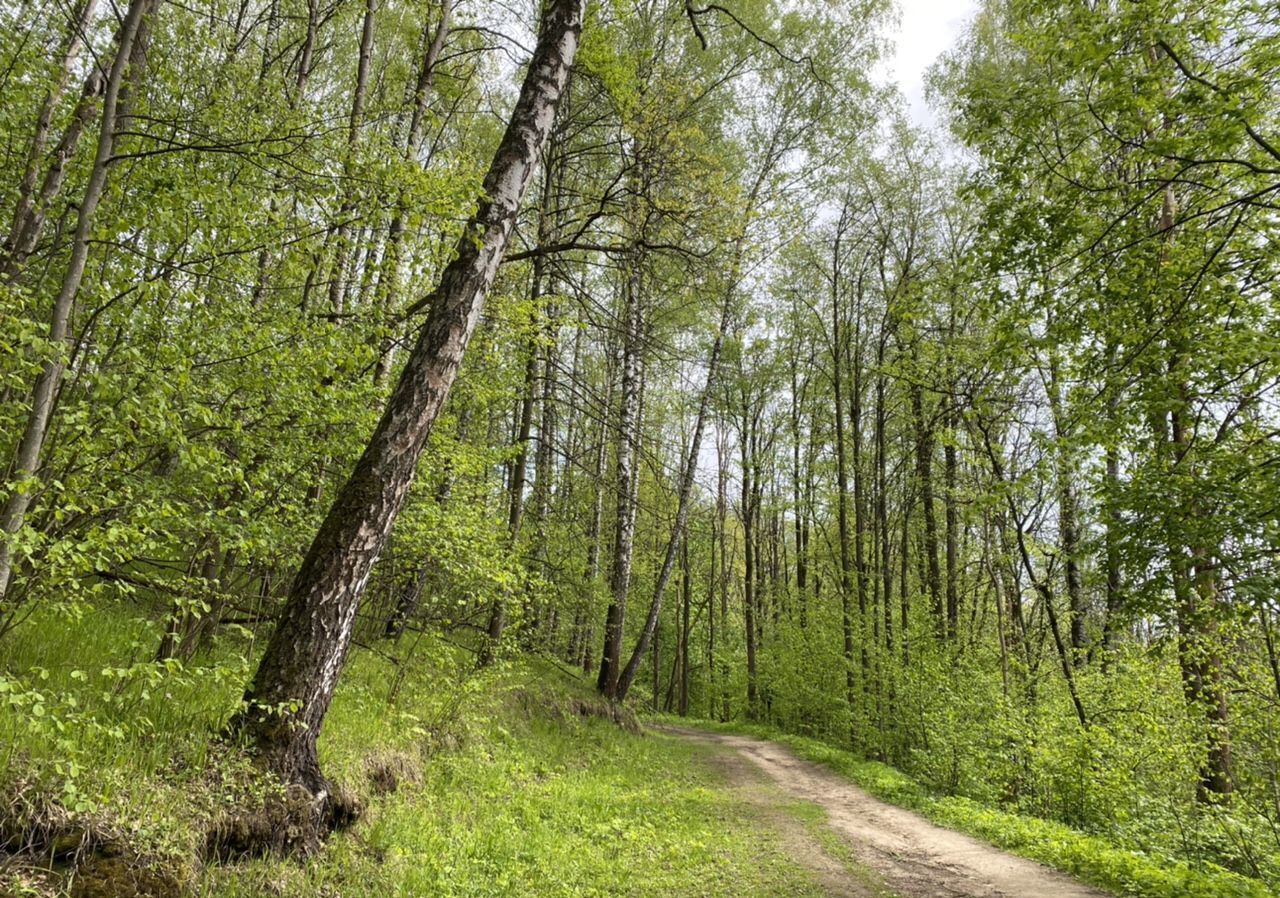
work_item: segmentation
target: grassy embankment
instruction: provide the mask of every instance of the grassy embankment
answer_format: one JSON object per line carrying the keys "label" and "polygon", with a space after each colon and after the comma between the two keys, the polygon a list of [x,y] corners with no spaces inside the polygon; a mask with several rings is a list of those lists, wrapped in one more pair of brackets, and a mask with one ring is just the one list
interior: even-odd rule
{"label": "grassy embankment", "polygon": [[589,687],[550,666],[517,666],[477,677],[466,654],[425,639],[403,667],[365,651],[355,653],[319,742],[325,769],[366,800],[364,817],[305,859],[271,857],[225,862],[209,860],[208,833],[263,801],[263,789],[239,755],[218,743],[217,732],[236,705],[254,650],[248,642],[188,667],[148,662],[157,635],[152,625],[100,610],[77,622],[32,619],[6,640],[0,658],[0,838],[0,894],[100,896],[371,896],[818,895],[811,879],[784,855],[780,841],[728,787],[700,749],[672,739],[637,734],[605,718]]}

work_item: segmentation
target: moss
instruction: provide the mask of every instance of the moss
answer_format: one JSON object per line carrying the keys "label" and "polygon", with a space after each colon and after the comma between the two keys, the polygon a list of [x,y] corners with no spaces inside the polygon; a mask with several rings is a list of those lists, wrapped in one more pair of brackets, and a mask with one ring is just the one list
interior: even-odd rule
{"label": "moss", "polygon": [[122,854],[95,854],[83,864],[74,876],[70,891],[70,898],[178,898],[184,894],[188,884],[171,865],[145,861]]}

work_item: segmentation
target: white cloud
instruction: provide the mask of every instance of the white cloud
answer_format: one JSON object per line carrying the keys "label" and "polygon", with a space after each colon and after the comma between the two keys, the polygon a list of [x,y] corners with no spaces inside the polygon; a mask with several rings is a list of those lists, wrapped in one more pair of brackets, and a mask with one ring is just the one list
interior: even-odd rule
{"label": "white cloud", "polygon": [[901,18],[895,49],[882,65],[882,76],[888,81],[896,81],[908,103],[910,116],[915,123],[924,126],[933,124],[935,119],[924,97],[924,77],[929,66],[956,42],[978,7],[976,0],[897,0]]}

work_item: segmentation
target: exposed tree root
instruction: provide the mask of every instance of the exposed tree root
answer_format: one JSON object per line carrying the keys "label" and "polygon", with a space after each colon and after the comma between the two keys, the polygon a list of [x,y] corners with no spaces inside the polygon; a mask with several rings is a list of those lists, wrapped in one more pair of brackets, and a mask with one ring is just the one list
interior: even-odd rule
{"label": "exposed tree root", "polygon": [[207,829],[203,855],[206,860],[233,861],[275,853],[309,855],[317,849],[329,833],[348,827],[358,819],[364,806],[356,796],[341,787],[326,782],[324,789],[313,791],[301,785],[291,785],[263,796],[258,802],[224,813]]}

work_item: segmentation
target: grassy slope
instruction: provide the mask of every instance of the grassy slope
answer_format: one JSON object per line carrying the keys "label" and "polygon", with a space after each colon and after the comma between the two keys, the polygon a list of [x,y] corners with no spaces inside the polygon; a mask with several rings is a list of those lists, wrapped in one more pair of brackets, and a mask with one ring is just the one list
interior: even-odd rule
{"label": "grassy slope", "polygon": [[[670,740],[630,734],[604,719],[528,713],[529,701],[509,701],[471,731],[460,750],[439,754],[410,774],[411,783],[373,803],[358,828],[331,841],[322,855],[306,865],[275,859],[209,869],[200,894],[225,898],[266,894],[366,896],[460,896],[732,895],[757,894],[806,896],[818,894],[784,858],[770,835],[756,833],[750,811],[729,797],[699,749]],[[564,702],[564,689],[531,686],[536,704]]]}
{"label": "grassy slope", "polygon": [[692,723],[707,729],[756,736],[785,744],[803,758],[822,764],[888,802],[919,811],[937,823],[975,835],[1019,855],[1035,859],[1119,895],[1137,898],[1271,898],[1275,893],[1260,882],[1214,866],[1194,867],[1175,859],[1154,857],[1114,846],[1102,838],[1082,833],[1060,824],[992,809],[967,798],[935,795],[901,772],[880,762],[864,760],[851,753],[810,738],[792,735],[764,726],[736,723],[678,720],[683,726]]}
{"label": "grassy slope", "polygon": [[[221,813],[244,804],[253,787],[234,754],[212,738],[235,703],[247,663],[229,656],[206,668],[161,670],[149,663],[120,665],[120,648],[136,640],[140,658],[155,637],[143,624],[99,612],[80,624],[49,621],[18,632],[0,660],[1,827],[44,826],[65,844],[101,838],[128,850],[129,863],[154,894],[194,894],[216,898],[270,895],[343,896],[482,896],[773,895],[803,898],[820,894],[750,807],[735,798],[700,748],[670,739],[629,733],[607,720],[578,714],[594,697],[588,687],[551,667],[519,666],[478,679],[460,675],[470,664],[439,644],[419,646],[413,670],[387,702],[396,668],[364,651],[354,656],[321,739],[321,754],[331,775],[369,798],[364,818],[306,861],[272,858],[203,866],[197,859],[205,830]],[[0,894],[52,896],[67,888],[65,877],[42,872],[39,858],[7,859],[0,853]],[[129,895],[118,869],[112,882],[86,894]]]}

